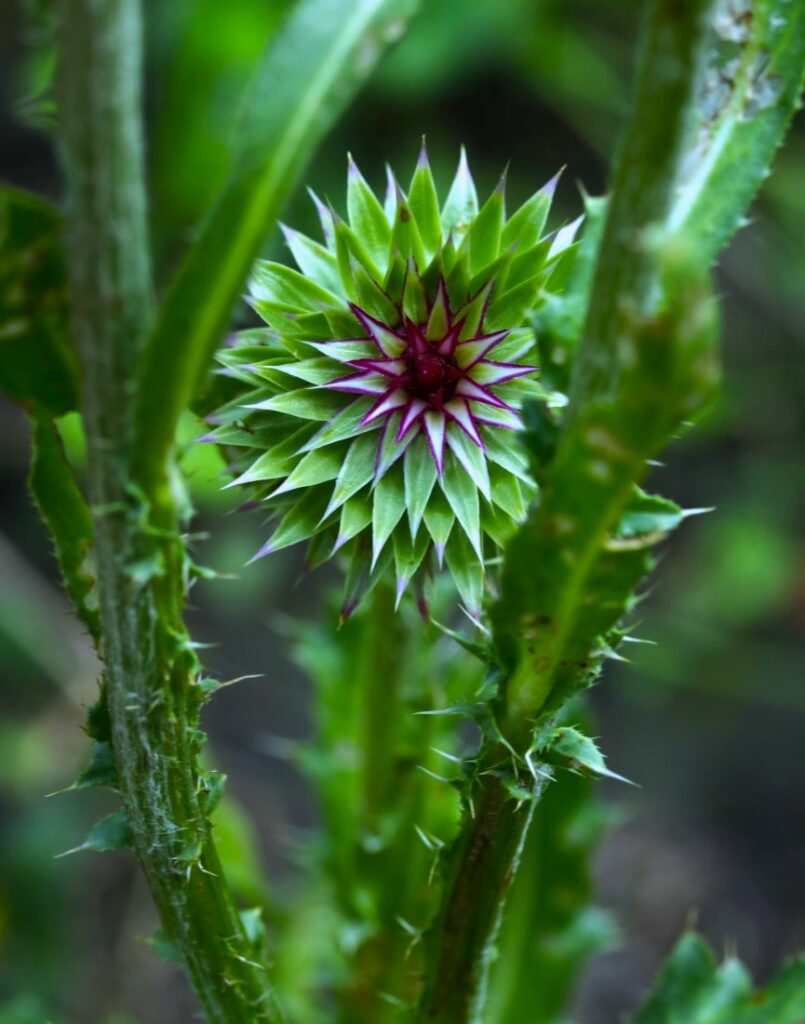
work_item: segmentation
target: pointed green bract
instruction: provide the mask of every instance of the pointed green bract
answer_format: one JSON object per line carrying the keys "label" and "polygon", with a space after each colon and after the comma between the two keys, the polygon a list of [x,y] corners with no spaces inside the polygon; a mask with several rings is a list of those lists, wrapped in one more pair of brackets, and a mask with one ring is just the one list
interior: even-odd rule
{"label": "pointed green bract", "polygon": [[480,616],[485,572],[497,572],[496,554],[524,517],[535,488],[519,437],[523,400],[547,393],[536,383],[536,339],[528,321],[532,308],[544,301],[560,260],[574,257],[570,228],[543,238],[555,178],[506,221],[504,177],[479,210],[477,193],[464,150],[442,206],[423,144],[407,194],[390,170],[384,202],[377,197],[350,156],[345,210],[340,211],[313,195],[324,239],[318,242],[284,225],[282,231],[297,269],[262,260],[254,265],[248,299],[268,327],[241,332],[219,355],[231,382],[228,401],[214,417],[218,426],[204,439],[226,445],[235,485],[247,487],[274,524],[258,556],[308,539],[308,566],[318,565],[336,551],[349,563],[345,615],[384,572],[395,573],[397,602],[413,582],[421,603],[423,583],[437,567],[446,565],[466,609]]}
{"label": "pointed green bract", "polygon": [[437,469],[428,449],[424,438],[418,437],[405,453],[404,472],[407,510],[411,533],[415,535],[418,530],[437,478]]}
{"label": "pointed green bract", "polygon": [[330,510],[336,508],[367,485],[373,478],[377,447],[376,442],[371,436],[363,435],[352,442],[346,457],[343,461],[337,476],[330,504]]}
{"label": "pointed green bract", "polygon": [[337,260],[328,249],[301,233],[283,226],[283,231],[286,242],[300,271],[320,286],[336,294],[340,294],[342,289]]}
{"label": "pointed green bract", "polygon": [[418,226],[428,257],[432,257],[440,247],[442,236],[442,228],[437,193],[424,145],[411,183],[409,194],[409,202],[412,214]]}
{"label": "pointed green bract", "polygon": [[437,489],[428,503],[424,512],[424,522],[432,538],[440,564],[443,553],[450,537],[455,521],[455,516],[441,490]]}
{"label": "pointed green bract", "polygon": [[465,242],[469,252],[471,274],[477,274],[496,259],[499,254],[504,215],[504,202],[503,181],[500,185],[496,188],[472,223]]}
{"label": "pointed green bract", "polygon": [[373,565],[377,560],[379,554],[405,512],[405,490],[401,474],[395,470],[385,475],[378,483],[374,492],[372,535],[373,544],[372,557]]}
{"label": "pointed green bract", "polygon": [[476,188],[470,171],[465,150],[462,146],[458,169],[441,214],[442,227],[445,237],[452,237],[455,243],[459,242],[466,234],[478,212],[478,200]]}
{"label": "pointed green bract", "polygon": [[517,251],[521,252],[535,245],[541,237],[546,223],[552,200],[553,192],[546,186],[527,200],[508,221],[503,229],[502,240],[503,251],[515,246]]}
{"label": "pointed green bract", "polygon": [[440,482],[443,491],[448,502],[477,555],[479,560],[483,558],[480,525],[478,490],[474,482],[466,473],[457,461],[449,459]]}
{"label": "pointed green bract", "polygon": [[387,262],[390,237],[390,228],[382,206],[364,179],[357,166],[350,157],[349,164],[347,199],[350,224],[352,229],[363,242],[369,254],[380,269],[384,269]]}

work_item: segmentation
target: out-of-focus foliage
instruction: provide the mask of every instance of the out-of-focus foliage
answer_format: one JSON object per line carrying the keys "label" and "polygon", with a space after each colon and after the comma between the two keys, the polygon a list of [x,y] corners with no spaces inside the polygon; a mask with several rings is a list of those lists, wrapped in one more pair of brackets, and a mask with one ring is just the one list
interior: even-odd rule
{"label": "out-of-focus foliage", "polygon": [[690,932],[680,939],[660,974],[650,998],[634,1018],[634,1024],[729,1024],[799,1024],[805,1013],[805,962],[801,960],[792,961],[781,969],[777,976],[755,992],[750,975],[738,959],[730,955],[719,964],[704,940],[694,932]]}
{"label": "out-of-focus foliage", "polygon": [[[395,616],[393,591],[379,587],[369,614],[359,613],[336,634],[334,608],[323,625],[305,625],[296,630],[295,653],[315,683],[315,733],[312,741],[292,752],[296,760],[314,784],[319,795],[326,830],[307,853],[308,868],[324,870],[324,888],[308,885],[308,901],[329,924],[330,944],[336,952],[331,983],[344,1023],[391,1021],[414,996],[421,967],[419,934],[434,910],[435,887],[429,884],[443,846],[453,833],[458,816],[458,794],[444,779],[453,775],[457,759],[466,751],[457,745],[453,717],[437,713],[455,702],[472,700],[480,683],[480,666],[432,627],[429,638],[422,638],[423,625],[414,607],[405,607]],[[286,968],[293,1006],[316,990],[315,981]],[[450,586],[434,594],[434,615],[442,614],[452,601]],[[281,957],[290,964],[298,935],[293,929],[283,943]],[[299,1019],[314,1020],[314,1007],[309,1005]]]}
{"label": "out-of-focus foliage", "polygon": [[77,371],[74,354],[69,345],[67,320],[69,310],[64,262],[60,244],[61,216],[48,204],[34,195],[6,187],[0,194],[0,391],[17,402],[37,404],[44,412],[58,415],[75,409],[77,404]]}
{"label": "out-of-focus foliage", "polygon": [[229,168],[233,127],[243,91],[259,59],[293,4],[288,0],[240,0],[236,5],[219,3],[214,0],[180,0],[152,12],[155,16],[148,19],[149,52],[152,65],[149,108],[153,121],[150,160],[154,188],[151,220],[157,252],[166,260],[184,243],[220,188]]}

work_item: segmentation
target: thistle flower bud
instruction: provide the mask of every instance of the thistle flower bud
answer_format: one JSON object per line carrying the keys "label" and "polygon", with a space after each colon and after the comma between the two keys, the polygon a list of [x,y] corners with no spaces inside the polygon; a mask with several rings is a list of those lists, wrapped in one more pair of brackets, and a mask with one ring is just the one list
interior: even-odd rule
{"label": "thistle flower bud", "polygon": [[267,510],[273,529],[256,558],[309,539],[309,565],[317,565],[338,552],[349,559],[345,615],[374,583],[393,567],[399,600],[411,582],[420,585],[426,574],[445,562],[469,613],[480,613],[485,565],[523,518],[535,488],[515,433],[521,426],[522,400],[543,395],[533,360],[535,338],[527,320],[550,286],[552,274],[571,253],[575,225],[548,237],[542,236],[558,175],[506,220],[504,178],[481,208],[464,151],[444,206],[440,206],[424,145],[406,195],[390,171],[384,204],[374,194],[349,158],[346,221],[311,192],[322,226],[324,245],[283,226],[284,237],[300,271],[275,263],[258,261],[249,284],[249,302],[268,327],[241,332],[218,358],[239,383],[237,396],[216,414],[217,429],[206,437],[232,447],[239,472],[231,485],[245,485]]}

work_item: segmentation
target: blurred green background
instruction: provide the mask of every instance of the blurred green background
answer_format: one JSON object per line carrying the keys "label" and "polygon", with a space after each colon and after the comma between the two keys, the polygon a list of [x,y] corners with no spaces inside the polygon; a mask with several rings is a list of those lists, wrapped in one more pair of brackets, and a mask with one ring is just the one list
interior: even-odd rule
{"label": "blurred green background", "polygon": [[[608,673],[594,695],[602,743],[613,768],[641,786],[605,788],[620,821],[602,845],[595,870],[602,900],[621,924],[622,946],[594,963],[580,988],[574,1018],[579,1024],[611,1024],[633,1006],[671,942],[693,914],[716,948],[736,948],[762,979],[783,956],[805,946],[805,301],[805,122],[800,115],[747,228],[736,238],[717,270],[724,307],[725,384],[717,406],[695,432],[674,446],[650,483],[689,507],[717,506],[715,512],[689,521],[668,550],[642,610],[641,634],[658,645],[633,647],[633,664]],[[28,428],[23,412],[0,400],[0,1023],[183,1024],[195,1011],[176,969],[157,960],[145,942],[155,926],[148,896],[130,857],[120,855],[53,857],[80,842],[87,825],[112,803],[96,793],[44,797],[70,783],[86,755],[82,710],[93,698],[97,665],[59,589],[48,542],[27,495]],[[558,194],[558,219],[577,214],[580,187],[600,194],[627,100],[640,10],[638,0],[425,0],[423,12],[319,153],[305,178],[339,205],[348,149],[379,188],[386,159],[406,178],[425,132],[438,181],[445,183],[465,142],[482,191],[491,189],[509,159],[510,202],[519,202],[563,164],[568,168]],[[308,685],[287,658],[287,616],[316,614],[327,572],[296,585],[300,560],[295,552],[241,570],[261,540],[259,519],[235,513],[233,500],[220,492],[219,468],[190,450],[186,459],[207,540],[198,544],[202,560],[239,578],[203,584],[193,593],[192,629],[199,640],[216,642],[205,661],[224,677],[263,672],[264,676],[220,693],[206,715],[214,759],[228,772],[238,805],[219,826],[242,892],[259,891],[258,859],[278,893],[293,887],[293,842],[316,822],[315,801],[292,767],[266,754],[266,736],[297,737],[308,733]],[[241,86],[289,4],[280,0],[146,0],[148,46],[147,103],[153,234],[161,281],[181,252],[226,170],[227,144]],[[0,6],[0,177],[58,199],[60,186],[51,140],[52,14],[45,0]],[[313,211],[300,191],[285,219],[314,232]],[[277,230],[268,249],[281,256]]]}

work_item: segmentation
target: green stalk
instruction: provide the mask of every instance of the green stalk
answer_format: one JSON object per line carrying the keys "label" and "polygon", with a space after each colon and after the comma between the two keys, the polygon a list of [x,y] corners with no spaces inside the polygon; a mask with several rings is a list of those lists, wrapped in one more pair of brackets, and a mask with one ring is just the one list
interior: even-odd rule
{"label": "green stalk", "polygon": [[363,626],[363,633],[352,681],[356,698],[355,745],[360,754],[360,770],[356,778],[356,831],[349,839],[350,850],[351,892],[346,895],[352,910],[360,916],[363,902],[370,904],[375,919],[366,921],[375,931],[360,944],[351,958],[349,980],[339,993],[340,1019],[351,1024],[378,1020],[384,1009],[377,992],[386,988],[389,974],[402,958],[401,944],[393,939],[403,936],[398,926],[387,918],[386,898],[390,893],[392,901],[400,896],[388,875],[389,857],[396,850],[384,846],[383,839],[387,816],[394,813],[398,794],[397,768],[400,756],[400,731],[404,713],[401,690],[407,631],[394,610],[394,592],[390,585],[381,582],[372,593]]}
{"label": "green stalk", "polygon": [[435,1024],[455,1024],[481,1021],[494,942],[501,925],[508,892],[515,876],[542,787],[536,786],[530,799],[522,805],[515,802],[502,782],[493,776],[484,788],[474,817],[464,829],[451,851],[447,879],[448,898],[432,929],[431,950],[434,969],[424,994],[420,1019]]}
{"label": "green stalk", "polygon": [[401,723],[401,663],[405,657],[406,632],[400,617],[395,614],[393,587],[384,581],[376,587],[372,594],[360,666],[357,666],[357,687],[362,699],[362,743],[363,760],[362,777],[364,826],[368,833],[376,833],[382,826],[382,815],[389,810],[389,799],[393,792],[395,763],[398,756],[399,734]]}
{"label": "green stalk", "polygon": [[210,1024],[248,1024],[279,1021],[264,968],[253,957],[214,849],[196,759],[200,741],[195,675],[197,664],[181,619],[187,570],[175,497],[167,489],[159,495],[134,495],[129,483],[136,361],[153,318],[141,131],[141,26],[138,0],[61,0],[59,103],[67,187],[73,329],[81,361],[83,419],[88,448],[88,481],[93,515],[107,700],[119,787],[133,845],[148,880],[167,937],[184,966]]}
{"label": "green stalk", "polygon": [[[632,588],[646,569],[647,554],[636,546],[621,569],[606,545],[647,459],[678,422],[679,389],[694,389],[686,374],[691,356],[660,324],[656,319],[661,291],[656,234],[670,209],[701,56],[709,0],[657,0],[652,9],[638,76],[637,103],[620,153],[585,331],[574,369],[570,408],[554,460],[547,469],[539,507],[506,551],[501,600],[493,611],[496,638],[506,672],[498,718],[519,762],[516,770],[521,786],[530,774],[525,759],[534,736],[535,723],[559,706],[572,690],[584,684],[595,657],[591,648],[619,617]],[[443,913],[434,930],[441,943],[433,977],[427,980],[422,1009],[423,1020],[467,1024],[482,1020],[487,962],[534,810],[517,812],[511,795],[491,768],[506,766],[506,752],[486,750],[475,818],[464,824],[448,879]],[[587,470],[596,457],[606,469],[600,478]],[[620,577],[626,591],[620,604],[612,598]],[[608,450],[591,452],[590,438],[607,442]],[[522,569],[533,565],[531,577]]]}
{"label": "green stalk", "polygon": [[636,106],[617,159],[601,248],[582,341],[573,368],[570,408],[571,421],[597,398],[616,395],[628,357],[621,341],[624,332],[631,332],[636,313],[649,314],[660,301],[657,268],[657,245],[675,199],[683,148],[691,127],[692,100],[700,75],[707,14],[713,8],[713,0],[663,0],[654,4],[638,71]]}

